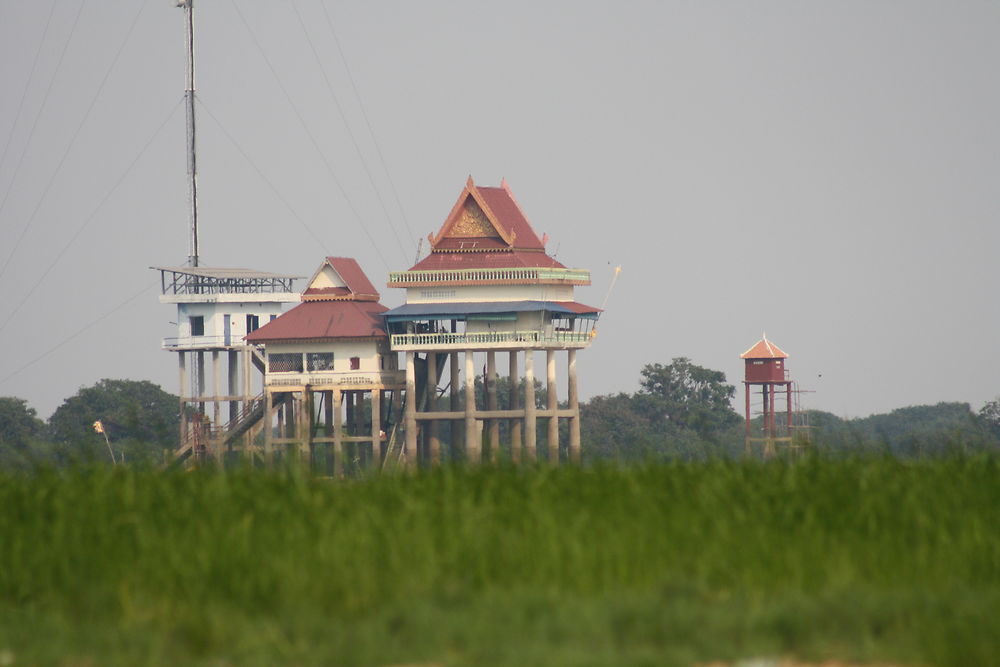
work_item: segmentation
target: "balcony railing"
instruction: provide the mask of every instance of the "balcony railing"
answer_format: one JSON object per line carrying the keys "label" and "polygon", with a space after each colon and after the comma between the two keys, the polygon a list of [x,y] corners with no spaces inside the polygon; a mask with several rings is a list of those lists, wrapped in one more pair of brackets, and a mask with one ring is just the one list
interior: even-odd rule
{"label": "balcony railing", "polygon": [[242,347],[246,345],[241,335],[221,336],[203,336],[174,337],[162,339],[162,347],[169,350],[188,349],[208,349],[230,347]]}
{"label": "balcony railing", "polygon": [[388,286],[394,287],[417,286],[423,284],[473,283],[500,282],[551,282],[584,285],[590,285],[590,271],[582,269],[529,268],[500,268],[494,269],[436,270],[394,272],[390,272]]}
{"label": "balcony railing", "polygon": [[389,385],[405,383],[405,371],[359,371],[328,373],[268,373],[266,377],[267,386],[302,386],[307,385],[316,386],[361,385],[376,384]]}
{"label": "balcony railing", "polygon": [[518,347],[529,347],[535,345],[553,345],[584,346],[590,343],[592,336],[587,332],[568,332],[558,331],[548,332],[533,330],[529,331],[458,333],[436,333],[394,334],[390,336],[392,349],[419,348],[427,348],[431,349],[452,348],[499,347],[505,346]]}

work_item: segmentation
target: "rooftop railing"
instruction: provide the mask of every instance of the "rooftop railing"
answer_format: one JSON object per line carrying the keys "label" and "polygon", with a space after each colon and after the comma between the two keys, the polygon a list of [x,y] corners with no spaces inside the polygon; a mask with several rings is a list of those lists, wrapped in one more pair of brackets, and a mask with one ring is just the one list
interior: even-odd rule
{"label": "rooftop railing", "polygon": [[392,287],[437,283],[478,282],[559,282],[578,284],[590,284],[590,271],[583,269],[530,268],[498,268],[493,269],[429,270],[390,272],[388,285]]}

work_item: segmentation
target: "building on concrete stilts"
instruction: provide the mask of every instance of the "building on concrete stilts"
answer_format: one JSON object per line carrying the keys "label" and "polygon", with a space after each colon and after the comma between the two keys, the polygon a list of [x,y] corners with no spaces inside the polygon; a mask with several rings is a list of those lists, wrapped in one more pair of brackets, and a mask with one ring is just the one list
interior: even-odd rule
{"label": "building on concrete stilts", "polygon": [[213,459],[220,463],[230,454],[249,451],[260,419],[263,359],[255,349],[243,341],[244,336],[281,314],[286,303],[299,301],[299,295],[293,291],[293,282],[301,277],[246,269],[197,266],[152,267],[161,273],[161,303],[176,304],[177,335],[162,340],[163,349],[177,354],[179,373],[179,412],[181,419],[181,440],[173,455],[176,461]]}
{"label": "building on concrete stilts", "polygon": [[[408,270],[390,273],[388,287],[406,289],[405,304],[384,313],[392,350],[405,355],[404,459],[411,467],[422,461],[434,464],[442,459],[442,434],[447,431],[451,457],[474,464],[508,458],[513,461],[580,461],[580,416],[577,383],[577,351],[590,346],[601,309],[576,302],[573,288],[591,284],[589,270],[566,267],[546,252],[547,237],[538,237],[504,180],[499,187],[478,187],[470,177],[438,233],[429,235],[430,254]],[[557,357],[565,353],[566,385],[560,392]],[[501,409],[498,391],[506,357],[506,406]],[[560,420],[567,421],[568,442],[560,444]],[[544,423],[544,451],[539,451],[537,428]],[[537,401],[535,378],[544,380],[542,401]],[[476,377],[481,371],[484,390],[477,401]],[[508,435],[508,442],[500,442],[501,431]]]}
{"label": "building on concrete stilts", "polygon": [[354,258],[326,257],[310,279],[298,305],[245,337],[248,344],[263,347],[266,363],[264,381],[264,457],[268,464],[291,457],[308,462],[308,466],[335,476],[380,464],[385,457],[401,412],[402,393],[405,387],[403,372],[398,369],[397,354],[391,350],[381,315],[388,309],[379,303],[379,294]]}

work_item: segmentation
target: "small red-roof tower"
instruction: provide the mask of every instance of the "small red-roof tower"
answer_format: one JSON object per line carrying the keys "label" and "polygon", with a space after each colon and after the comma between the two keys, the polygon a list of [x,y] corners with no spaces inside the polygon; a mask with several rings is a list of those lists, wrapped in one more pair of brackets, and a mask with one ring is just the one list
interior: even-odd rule
{"label": "small red-roof tower", "polygon": [[[745,360],[745,443],[748,451],[753,441],[764,441],[766,451],[770,451],[775,441],[790,441],[792,426],[792,381],[788,379],[785,363],[788,355],[764,335],[761,340],[739,356]],[[763,424],[761,436],[753,436],[751,421],[751,394],[753,385],[761,386]],[[786,430],[780,434],[776,425],[776,395],[784,391],[786,398]]]}

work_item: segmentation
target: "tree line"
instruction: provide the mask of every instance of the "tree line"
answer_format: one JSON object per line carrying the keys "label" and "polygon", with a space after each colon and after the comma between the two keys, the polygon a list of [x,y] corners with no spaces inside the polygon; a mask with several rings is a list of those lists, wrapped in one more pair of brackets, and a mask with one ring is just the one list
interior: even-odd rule
{"label": "tree line", "polygon": [[[585,461],[681,460],[740,455],[744,452],[744,417],[733,409],[736,389],[721,372],[699,366],[680,356],[667,364],[649,363],[640,370],[638,391],[596,396],[581,403],[581,442]],[[0,468],[25,469],[40,465],[62,466],[79,463],[110,462],[111,454],[134,465],[159,465],[164,459],[164,451],[177,446],[179,435],[179,398],[148,381],[105,379],[65,400],[46,422],[38,418],[36,411],[18,397],[0,397]],[[1000,449],[1000,397],[974,412],[969,404],[956,402],[907,407],[863,418],[845,419],[816,409],[803,414],[810,427],[800,434],[814,449],[852,453],[879,452],[902,456],[932,454],[952,450]],[[500,379],[497,394],[501,409],[505,408],[508,394],[505,377]],[[94,422],[100,420],[113,450],[109,452],[104,437],[94,431]],[[541,408],[546,393],[536,379],[536,400]],[[545,427],[539,424],[538,447],[545,446]],[[475,382],[481,401],[485,392],[481,376]],[[559,440],[568,442],[565,432]]]}

